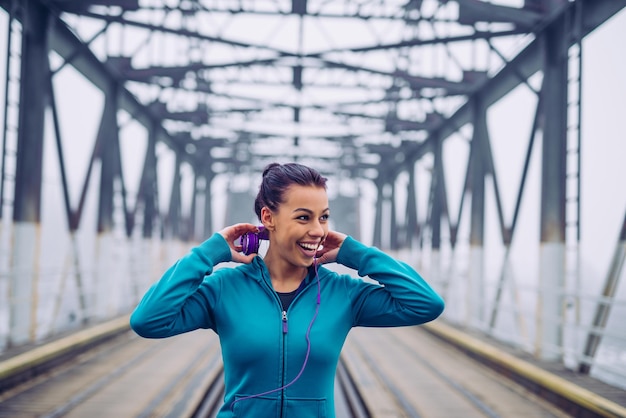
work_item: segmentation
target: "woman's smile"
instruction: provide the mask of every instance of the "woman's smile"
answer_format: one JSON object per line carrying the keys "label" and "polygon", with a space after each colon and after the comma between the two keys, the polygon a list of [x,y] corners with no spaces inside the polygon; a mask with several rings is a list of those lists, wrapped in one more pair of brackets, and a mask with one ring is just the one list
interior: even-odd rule
{"label": "woman's smile", "polygon": [[302,251],[305,255],[306,256],[310,258],[314,257],[319,247],[319,242],[314,243],[308,242],[299,242],[298,245]]}

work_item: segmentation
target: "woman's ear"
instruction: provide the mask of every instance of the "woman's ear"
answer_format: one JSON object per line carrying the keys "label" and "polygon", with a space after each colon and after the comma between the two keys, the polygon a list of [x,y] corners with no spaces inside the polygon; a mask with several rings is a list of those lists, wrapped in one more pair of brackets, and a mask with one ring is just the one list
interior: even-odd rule
{"label": "woman's ear", "polygon": [[264,206],[261,210],[261,221],[267,230],[272,231],[275,229],[275,222],[274,215],[270,209]]}

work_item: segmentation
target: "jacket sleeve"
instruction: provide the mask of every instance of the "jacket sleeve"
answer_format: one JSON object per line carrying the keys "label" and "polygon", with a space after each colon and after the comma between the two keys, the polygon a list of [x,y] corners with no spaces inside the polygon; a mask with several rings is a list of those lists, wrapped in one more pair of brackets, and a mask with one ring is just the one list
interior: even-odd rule
{"label": "jacket sleeve", "polygon": [[357,271],[360,277],[368,276],[379,284],[350,278],[345,281],[353,312],[353,326],[386,327],[417,325],[434,320],[444,311],[444,301],[416,271],[407,264],[394,259],[388,255],[374,247],[368,247],[348,236],[344,241],[338,254],[337,262]]}
{"label": "jacket sleeve", "polygon": [[163,338],[201,328],[214,328],[213,309],[219,298],[220,283],[215,274],[211,276],[215,265],[221,262],[230,261],[231,257],[229,246],[221,235],[216,233],[200,245],[191,249],[189,253],[180,259],[164,273],[160,280],[151,286],[130,316],[130,326],[138,335],[148,338]]}

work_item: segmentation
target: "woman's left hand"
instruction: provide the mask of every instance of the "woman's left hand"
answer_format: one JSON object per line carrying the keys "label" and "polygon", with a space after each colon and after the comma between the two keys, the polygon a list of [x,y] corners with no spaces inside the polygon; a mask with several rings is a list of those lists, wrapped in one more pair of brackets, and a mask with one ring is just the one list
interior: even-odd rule
{"label": "woman's left hand", "polygon": [[322,244],[322,247],[318,250],[316,254],[317,262],[320,264],[326,264],[331,263],[336,261],[339,250],[347,235],[334,231],[329,231],[327,235]]}

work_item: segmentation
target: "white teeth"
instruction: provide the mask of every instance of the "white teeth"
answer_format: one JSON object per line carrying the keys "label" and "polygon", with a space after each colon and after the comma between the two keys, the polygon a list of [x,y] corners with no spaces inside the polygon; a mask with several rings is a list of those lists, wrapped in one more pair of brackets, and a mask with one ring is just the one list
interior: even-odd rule
{"label": "white teeth", "polygon": [[318,247],[314,244],[299,243],[299,245],[305,249],[310,250],[316,250],[317,248]]}

